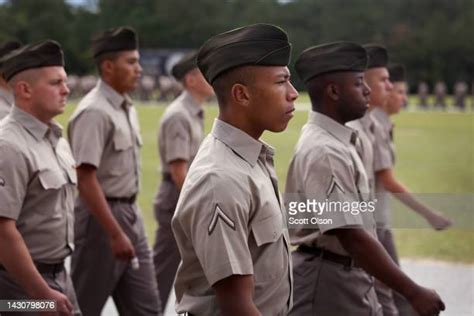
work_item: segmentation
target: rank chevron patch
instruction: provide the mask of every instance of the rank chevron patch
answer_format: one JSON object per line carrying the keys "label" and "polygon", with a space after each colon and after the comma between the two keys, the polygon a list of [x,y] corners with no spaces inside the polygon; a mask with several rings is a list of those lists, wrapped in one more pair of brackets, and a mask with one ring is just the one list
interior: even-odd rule
{"label": "rank chevron patch", "polygon": [[337,183],[336,179],[333,174],[331,181],[331,182],[326,193],[326,196],[329,197],[330,195],[336,187],[343,193],[345,193],[345,190]]}
{"label": "rank chevron patch", "polygon": [[233,220],[225,214],[219,206],[220,205],[216,205],[216,207],[210,223],[208,229],[208,234],[211,235],[215,228],[217,224],[219,219],[220,219],[228,226],[232,229],[235,230],[235,224]]}

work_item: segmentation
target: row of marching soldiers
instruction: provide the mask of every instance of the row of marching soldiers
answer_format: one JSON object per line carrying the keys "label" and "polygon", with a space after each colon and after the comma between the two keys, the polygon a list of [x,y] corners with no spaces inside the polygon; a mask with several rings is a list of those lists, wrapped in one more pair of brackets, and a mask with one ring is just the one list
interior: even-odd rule
{"label": "row of marching soldiers", "polygon": [[[137,113],[128,94],[136,88],[141,75],[136,31],[127,27],[109,29],[92,38],[92,49],[101,79],[81,101],[68,122],[68,142],[62,136],[62,129],[52,118],[63,113],[69,92],[61,46],[52,39],[24,46],[4,44],[1,58],[2,96],[9,110],[0,123],[0,300],[55,300],[57,311],[66,314],[100,315],[108,296],[112,296],[120,315],[160,315],[173,286],[176,294],[176,312],[181,315],[365,315],[437,315],[445,306],[436,292],[418,285],[400,270],[389,223],[387,202],[381,201],[375,214],[335,212],[325,214],[332,221],[309,228],[287,229],[287,216],[273,163],[274,149],[259,139],[264,131],[283,132],[292,118],[298,93],[291,84],[289,69],[291,45],[285,32],[272,24],[255,24],[212,36],[199,50],[184,57],[173,69],[173,75],[184,85],[184,92],[167,108],[161,119],[158,143],[163,175],[153,207],[159,223],[153,253],[147,243],[142,216],[135,200],[140,188],[140,150],[142,143]],[[389,80],[387,51],[379,45],[362,46],[349,42],[336,42],[307,48],[296,60],[296,73],[305,83],[312,105],[307,124],[303,128],[287,176],[286,196],[299,195],[325,201],[365,202],[375,198],[375,192],[392,191],[436,229],[448,228],[451,221],[416,200],[392,174],[395,160],[390,117],[407,102],[402,67],[394,67]],[[210,134],[204,137],[204,101],[215,94],[220,109]],[[64,259],[71,255],[71,274],[65,270]],[[290,240],[298,248],[291,254]]]}

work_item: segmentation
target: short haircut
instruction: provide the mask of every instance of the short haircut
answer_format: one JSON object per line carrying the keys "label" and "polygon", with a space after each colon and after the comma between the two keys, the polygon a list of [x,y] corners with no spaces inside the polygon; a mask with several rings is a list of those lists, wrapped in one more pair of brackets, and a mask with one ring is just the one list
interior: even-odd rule
{"label": "short haircut", "polygon": [[102,64],[105,60],[109,60],[114,61],[118,58],[121,52],[122,51],[114,51],[112,52],[108,52],[98,55],[95,59],[96,66],[100,76],[101,74],[102,76],[102,70],[101,68]]}
{"label": "short haircut", "polygon": [[245,66],[241,67],[238,67],[228,70],[220,75],[213,81],[212,86],[214,90],[220,107],[224,107],[229,101],[231,91],[232,87],[236,84],[240,84],[248,86],[254,84],[255,80],[255,75],[253,71],[251,66]]}
{"label": "short haircut", "polygon": [[339,85],[343,84],[344,81],[348,72],[331,72],[329,73],[323,74],[319,76],[314,77],[307,82],[306,85],[307,91],[311,101],[314,110],[324,101],[326,92],[326,87],[330,84],[334,84]]}
{"label": "short haircut", "polygon": [[14,93],[14,89],[16,84],[20,81],[25,81],[29,83],[29,84],[33,84],[39,79],[41,75],[40,73],[42,69],[43,68],[33,68],[18,73],[13,76],[8,82],[8,84],[13,93]]}

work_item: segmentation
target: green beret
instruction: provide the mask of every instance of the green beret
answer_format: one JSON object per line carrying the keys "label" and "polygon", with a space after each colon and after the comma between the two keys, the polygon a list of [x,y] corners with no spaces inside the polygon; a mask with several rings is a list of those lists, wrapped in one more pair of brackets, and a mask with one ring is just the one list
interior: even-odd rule
{"label": "green beret", "polygon": [[211,83],[221,74],[233,68],[249,65],[260,66],[284,66],[288,65],[291,51],[291,45],[288,41],[288,36],[281,28],[268,24],[254,24],[229,31],[212,37],[201,47],[198,53],[197,62],[199,68],[208,82]]}
{"label": "green beret", "polygon": [[8,42],[4,42],[1,46],[0,44],[0,58],[1,58],[6,55],[12,51],[21,47],[21,43],[17,41],[6,41]]}
{"label": "green beret", "polygon": [[197,51],[193,51],[189,53],[188,53],[181,58],[180,61],[175,64],[172,69],[172,74],[177,80],[181,80],[189,71],[197,67],[196,58],[197,60]]}
{"label": "green beret", "polygon": [[64,61],[63,52],[59,43],[52,40],[46,40],[44,41],[27,45],[15,50],[3,57],[0,61],[4,78],[8,81],[16,74],[29,69],[36,68],[54,66],[64,66]]}
{"label": "green beret", "polygon": [[138,49],[138,41],[136,33],[132,28],[128,27],[120,27],[116,28],[112,28],[102,32],[95,36],[92,40],[93,57],[97,57],[102,54],[110,52],[135,50]]}
{"label": "green beret", "polygon": [[348,71],[361,72],[365,72],[367,65],[367,57],[366,50],[360,45],[350,42],[334,42],[311,47],[303,51],[297,59],[295,64],[295,68],[298,75],[305,83],[313,77],[332,72],[344,72]]}
{"label": "green beret", "polygon": [[405,69],[403,65],[399,64],[390,64],[388,67],[388,69],[390,77],[390,81],[395,82],[401,82],[405,81]]}
{"label": "green beret", "polygon": [[366,49],[368,56],[368,63],[367,68],[371,68],[386,67],[388,63],[388,53],[385,47],[382,46],[377,44],[367,44],[362,46]]}

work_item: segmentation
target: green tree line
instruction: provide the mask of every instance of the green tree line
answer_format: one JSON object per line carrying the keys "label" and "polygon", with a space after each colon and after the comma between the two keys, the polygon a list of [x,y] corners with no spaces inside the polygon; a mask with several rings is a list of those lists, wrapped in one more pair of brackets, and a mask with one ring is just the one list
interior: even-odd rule
{"label": "green tree line", "polygon": [[389,49],[391,60],[405,64],[413,87],[420,81],[427,81],[431,86],[438,80],[445,81],[450,89],[457,80],[474,81],[474,42],[471,35],[474,22],[474,0],[261,0],[84,0],[81,5],[73,5],[63,0],[7,0],[0,3],[0,40],[17,39],[25,43],[50,38],[60,41],[65,51],[67,68],[70,73],[83,74],[93,72],[93,64],[89,48],[91,35],[102,29],[120,25],[130,25],[139,32],[141,48],[197,48],[212,35],[243,25],[260,22],[272,23],[280,26],[287,31],[293,46],[293,57],[297,56],[304,48],[326,42],[341,40],[348,40],[362,43],[375,42],[383,44]]}

